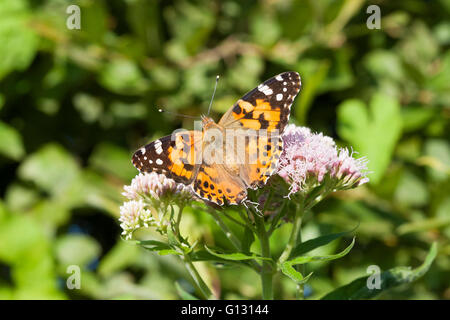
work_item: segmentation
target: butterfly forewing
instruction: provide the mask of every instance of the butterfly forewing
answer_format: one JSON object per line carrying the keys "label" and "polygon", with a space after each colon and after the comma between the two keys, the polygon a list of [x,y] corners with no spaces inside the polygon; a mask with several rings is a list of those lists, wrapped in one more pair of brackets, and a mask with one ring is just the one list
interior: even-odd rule
{"label": "butterfly forewing", "polygon": [[200,150],[202,133],[197,131],[185,131],[183,130],[161,138],[146,145],[135,152],[132,158],[133,165],[141,172],[154,172],[166,175],[168,178],[172,178],[177,182],[187,184],[194,180],[196,173],[201,162],[201,154]]}
{"label": "butterfly forewing", "polygon": [[281,134],[289,119],[290,109],[294,99],[300,90],[301,84],[300,75],[296,72],[285,72],[269,79],[257,87],[246,94],[234,104],[220,120],[219,124],[226,128],[243,128],[257,130],[265,129],[270,132],[277,131]]}

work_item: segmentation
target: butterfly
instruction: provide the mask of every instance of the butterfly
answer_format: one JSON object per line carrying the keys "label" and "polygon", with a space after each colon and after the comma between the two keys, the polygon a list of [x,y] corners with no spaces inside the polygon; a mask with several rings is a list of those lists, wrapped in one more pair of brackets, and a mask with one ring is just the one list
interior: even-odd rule
{"label": "butterfly", "polygon": [[282,73],[267,80],[243,96],[224,114],[218,123],[206,116],[202,116],[201,130],[181,130],[152,142],[137,150],[132,157],[132,163],[141,172],[156,172],[191,187],[194,193],[201,199],[220,205],[228,204],[238,205],[247,199],[247,189],[254,189],[264,186],[272,174],[276,171],[279,158],[283,149],[282,133],[289,120],[291,106],[301,87],[301,80],[299,74],[291,71]]}

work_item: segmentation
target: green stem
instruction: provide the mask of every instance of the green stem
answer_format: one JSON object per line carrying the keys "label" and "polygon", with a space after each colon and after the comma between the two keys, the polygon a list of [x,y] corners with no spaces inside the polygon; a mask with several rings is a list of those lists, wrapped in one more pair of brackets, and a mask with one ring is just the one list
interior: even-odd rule
{"label": "green stem", "polygon": [[[267,300],[273,300],[273,274],[272,267],[269,261],[263,260],[262,267],[260,273],[262,288],[262,299]],[[255,220],[257,225],[258,235],[260,241],[261,247],[261,255],[265,258],[271,259],[270,245],[268,235],[265,228],[264,221],[264,217],[257,217],[255,214]]]}
{"label": "green stem", "polygon": [[200,275],[195,267],[192,262],[188,255],[184,255],[180,257],[184,261],[185,266],[193,279],[196,285],[202,294],[204,299],[212,300],[216,299],[206,284],[202,279]]}
{"label": "green stem", "polygon": [[286,246],[279,259],[280,262],[285,262],[289,257],[291,253],[295,246],[296,246],[301,243],[301,239],[299,243],[299,238],[301,227],[302,221],[302,217],[301,219],[302,214],[300,212],[296,212],[296,215],[294,219],[293,225],[289,239],[289,240]]}
{"label": "green stem", "polygon": [[[184,253],[180,258],[181,258],[185,265],[189,273],[193,279],[197,287],[202,294],[204,299],[216,299],[209,288],[203,280],[191,260],[188,253]],[[184,208],[183,206],[179,208],[178,215],[174,224],[175,233],[181,245],[183,239],[180,232],[180,225],[182,216],[182,212]],[[180,252],[185,252],[182,248]],[[173,214],[173,206],[172,208],[172,216]]]}
{"label": "green stem", "polygon": [[[279,259],[279,262],[282,263],[288,260],[292,252],[292,250],[302,242],[301,231],[302,222],[302,218],[304,214],[304,201],[305,200],[301,199],[296,206],[296,210],[294,218],[293,225],[289,239],[285,249],[282,253]],[[296,293],[297,299],[303,299],[304,295],[304,289],[303,284],[298,284]],[[302,274],[304,274],[304,265],[300,266],[294,267]]]}

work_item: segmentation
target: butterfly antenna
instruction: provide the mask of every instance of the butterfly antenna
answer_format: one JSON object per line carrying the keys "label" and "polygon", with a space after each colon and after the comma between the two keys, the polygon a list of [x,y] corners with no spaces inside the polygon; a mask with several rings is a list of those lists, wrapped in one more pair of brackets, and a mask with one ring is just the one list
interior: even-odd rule
{"label": "butterfly antenna", "polygon": [[216,90],[219,78],[219,74],[218,76],[217,74],[216,79],[215,85],[211,100],[209,106],[207,115],[209,115],[212,105]]}
{"label": "butterfly antenna", "polygon": [[172,115],[181,117],[197,119],[201,118],[199,117],[198,117],[182,114],[169,111],[165,110],[164,110],[160,108],[159,110],[158,108],[158,112],[163,113],[171,114]]}

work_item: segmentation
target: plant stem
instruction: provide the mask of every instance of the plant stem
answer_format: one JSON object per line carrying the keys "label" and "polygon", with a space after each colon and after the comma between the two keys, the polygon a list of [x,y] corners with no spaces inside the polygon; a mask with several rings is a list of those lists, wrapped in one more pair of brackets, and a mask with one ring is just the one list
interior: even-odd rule
{"label": "plant stem", "polygon": [[[278,260],[282,263],[289,259],[293,249],[297,246],[302,243],[301,234],[302,218],[304,214],[304,201],[302,198],[296,206],[296,210],[294,218],[293,225],[291,232],[290,237],[285,249]],[[304,299],[304,291],[303,284],[298,284],[296,293],[297,299]],[[304,275],[304,265],[300,266],[300,267],[296,266],[295,268],[300,271],[301,274]]]}
{"label": "plant stem", "polygon": [[203,298],[210,300],[214,300],[216,299],[209,288],[203,280],[195,267],[192,262],[188,255],[184,255],[180,257],[183,261],[187,269],[194,281],[198,288],[201,292],[203,296]]}
{"label": "plant stem", "polygon": [[[191,260],[188,253],[184,253],[180,258],[181,258],[185,265],[185,266],[193,279],[196,285],[202,294],[204,299],[216,299],[209,288],[203,280]],[[182,216],[182,212],[185,207],[181,206],[178,212],[177,218],[174,224],[175,233],[181,246],[183,239],[180,232],[180,225]],[[172,208],[172,215],[173,213],[173,206]],[[182,248],[181,250],[183,253],[184,251]]]}
{"label": "plant stem", "polygon": [[[267,300],[273,300],[273,274],[272,267],[269,261],[263,260],[262,267],[260,273],[262,288],[262,299]],[[264,221],[264,217],[257,217],[255,214],[255,220],[257,225],[258,235],[260,241],[261,247],[261,255],[265,258],[271,259],[270,245],[268,235],[265,228]]]}
{"label": "plant stem", "polygon": [[300,212],[296,212],[295,219],[294,217],[293,225],[288,243],[287,243],[286,247],[281,255],[279,259],[280,262],[285,262],[289,257],[294,247],[298,245],[300,230],[301,230],[302,218],[301,219],[302,214]]}

